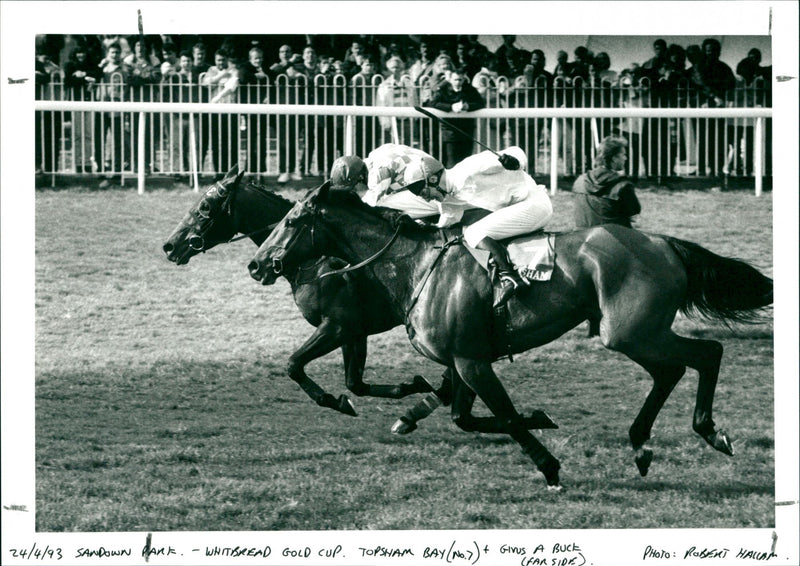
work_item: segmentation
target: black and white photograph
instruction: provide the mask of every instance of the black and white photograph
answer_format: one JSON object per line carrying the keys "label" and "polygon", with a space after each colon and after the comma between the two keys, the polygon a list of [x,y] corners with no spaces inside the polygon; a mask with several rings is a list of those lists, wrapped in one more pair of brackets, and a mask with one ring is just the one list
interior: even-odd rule
{"label": "black and white photograph", "polygon": [[2,261],[2,555],[1,564],[156,564],[594,566],[641,564],[800,564],[798,229],[798,4],[794,2],[410,2],[260,1],[246,2],[20,2],[0,2],[2,75],[0,90],[0,257]]}

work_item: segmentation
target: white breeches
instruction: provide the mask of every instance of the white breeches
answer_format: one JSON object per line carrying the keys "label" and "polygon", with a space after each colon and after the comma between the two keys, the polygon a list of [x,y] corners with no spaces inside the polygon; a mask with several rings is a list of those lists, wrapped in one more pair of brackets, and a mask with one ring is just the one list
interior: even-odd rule
{"label": "white breeches", "polygon": [[543,227],[552,215],[553,211],[551,202],[546,192],[541,190],[530,190],[528,197],[521,201],[493,212],[482,219],[464,228],[463,232],[465,240],[470,246],[474,247],[485,237],[496,239],[503,239],[531,232]]}

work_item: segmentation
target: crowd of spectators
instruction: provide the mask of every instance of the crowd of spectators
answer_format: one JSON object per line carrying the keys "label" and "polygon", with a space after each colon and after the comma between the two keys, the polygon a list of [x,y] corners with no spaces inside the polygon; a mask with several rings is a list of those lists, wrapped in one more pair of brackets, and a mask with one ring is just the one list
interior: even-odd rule
{"label": "crowd of spectators", "polygon": [[[516,46],[516,36],[506,34],[500,47],[492,52],[473,35],[450,36],[330,35],[274,36],[140,36],[37,35],[36,81],[41,85],[47,84],[53,71],[63,72],[65,88],[73,99],[122,100],[129,85],[132,100],[150,100],[156,91],[161,101],[341,104],[396,106],[425,105],[452,112],[474,110],[485,106],[686,105],[689,88],[695,98],[691,105],[717,107],[725,105],[738,77],[745,86],[760,80],[767,90],[771,82],[771,67],[761,66],[761,53],[754,47],[734,70],[720,60],[721,44],[715,39],[705,39],[701,45],[680,46],[656,39],[652,57],[617,72],[612,70],[610,54],[578,46],[571,55],[560,50],[550,71],[542,49],[527,50]],[[249,116],[239,125],[228,115],[204,115],[195,126],[208,133],[200,142],[201,156],[211,152],[215,170],[224,172],[236,159],[227,147],[238,129],[247,130],[248,168],[264,162],[266,133],[272,126],[289,140],[304,138],[306,149],[316,151],[316,164],[333,162],[332,148],[341,147],[341,118],[323,117],[304,127],[288,117]],[[75,152],[76,163],[84,169],[102,162],[114,170],[130,157],[123,153],[125,128],[120,113],[108,113],[90,126],[75,124],[75,137],[82,142]],[[189,125],[185,114],[154,116],[152,127],[168,136],[174,151],[171,160],[185,159]],[[440,133],[434,129],[425,136],[428,150],[438,146],[440,134],[446,165],[471,151],[466,137],[448,129]],[[37,120],[37,130],[44,128],[45,143],[37,145],[37,163],[51,163],[54,132],[59,129],[58,116]],[[300,178],[296,155],[288,143],[279,143],[279,183]],[[314,100],[314,89],[267,88],[271,85],[310,85],[321,75],[341,86],[376,86],[372,88],[332,89],[324,93],[325,100]],[[640,124],[625,132],[625,120],[612,125],[619,132],[668,143],[666,125],[655,120],[655,132],[643,132]],[[356,133],[356,153],[367,155],[375,121],[361,120]],[[402,139],[408,137],[409,121],[381,119],[376,124],[385,130],[397,128]],[[110,150],[90,149],[88,128],[94,130],[94,139],[111,139]],[[626,89],[645,84],[651,93],[646,103],[634,93],[626,95]],[[578,146],[586,146],[591,135],[582,126],[575,131]],[[474,120],[460,117],[455,122],[469,135],[474,131]],[[720,124],[711,119],[702,135],[713,139]],[[744,105],[770,105],[768,100],[750,101]],[[505,88],[489,88],[503,77]],[[146,151],[150,157],[153,137],[148,137]],[[189,89],[186,85],[204,85],[207,89]],[[592,101],[580,94],[591,90]],[[529,145],[536,140],[512,140]],[[185,161],[171,168],[187,168]]]}

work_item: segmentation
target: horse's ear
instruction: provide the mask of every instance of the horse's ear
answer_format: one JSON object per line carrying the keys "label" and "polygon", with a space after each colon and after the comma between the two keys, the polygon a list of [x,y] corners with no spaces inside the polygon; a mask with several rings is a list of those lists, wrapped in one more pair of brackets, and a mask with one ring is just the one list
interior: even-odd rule
{"label": "horse's ear", "polygon": [[223,180],[228,181],[226,180],[231,180],[244,174],[243,170],[240,175],[238,163],[233,165],[229,171],[226,174]]}

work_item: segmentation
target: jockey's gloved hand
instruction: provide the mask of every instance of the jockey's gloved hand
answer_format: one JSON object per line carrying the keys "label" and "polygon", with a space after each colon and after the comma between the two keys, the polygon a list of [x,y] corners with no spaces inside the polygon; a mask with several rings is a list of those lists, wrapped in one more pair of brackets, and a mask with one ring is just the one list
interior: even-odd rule
{"label": "jockey's gloved hand", "polygon": [[395,226],[417,226],[416,221],[406,214],[399,214],[395,219]]}
{"label": "jockey's gloved hand", "polygon": [[498,158],[501,164],[505,169],[510,170],[516,170],[520,169],[520,162],[514,157],[510,155],[506,154],[499,154]]}

